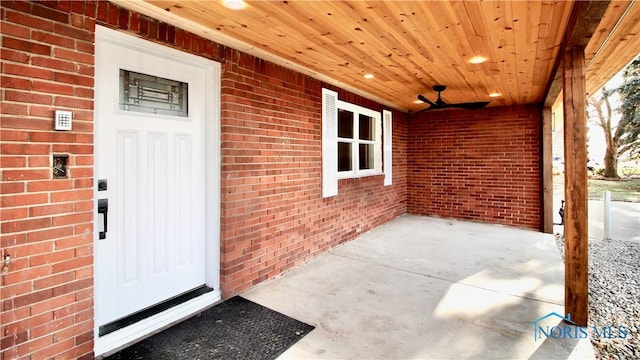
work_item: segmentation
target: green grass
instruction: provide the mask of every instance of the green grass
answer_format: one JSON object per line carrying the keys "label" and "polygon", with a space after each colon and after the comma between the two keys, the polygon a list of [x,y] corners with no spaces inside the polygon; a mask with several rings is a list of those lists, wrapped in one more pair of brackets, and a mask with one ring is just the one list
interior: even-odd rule
{"label": "green grass", "polygon": [[588,180],[588,198],[591,200],[603,200],[603,191],[607,190],[611,191],[611,200],[614,201],[640,202],[640,178],[613,180],[595,179],[593,178]]}
{"label": "green grass", "polygon": [[[603,191],[607,190],[611,191],[611,201],[640,202],[640,178],[636,178],[615,180],[607,180],[600,178],[592,178],[588,179],[588,200],[603,200]],[[553,186],[554,194],[564,197],[564,174],[553,175]]]}

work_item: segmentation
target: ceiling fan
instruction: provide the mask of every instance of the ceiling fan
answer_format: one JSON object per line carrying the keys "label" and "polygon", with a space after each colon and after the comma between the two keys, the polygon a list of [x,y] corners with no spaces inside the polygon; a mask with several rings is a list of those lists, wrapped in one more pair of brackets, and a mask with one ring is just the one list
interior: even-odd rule
{"label": "ceiling fan", "polygon": [[435,102],[431,101],[419,93],[418,99],[430,105],[428,108],[418,111],[419,112],[430,110],[435,110],[449,108],[461,108],[465,109],[474,110],[482,108],[489,104],[489,101],[479,102],[473,102],[450,104],[444,102],[441,97],[441,92],[446,89],[446,85],[434,85],[432,89],[438,93],[438,97]]}

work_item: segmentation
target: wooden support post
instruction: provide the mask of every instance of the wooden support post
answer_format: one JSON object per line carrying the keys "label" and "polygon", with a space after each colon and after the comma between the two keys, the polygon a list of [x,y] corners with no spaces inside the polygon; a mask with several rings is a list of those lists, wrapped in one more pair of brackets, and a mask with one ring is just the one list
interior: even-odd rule
{"label": "wooden support post", "polygon": [[565,311],[577,325],[586,326],[588,321],[588,249],[587,176],[587,129],[586,108],[585,57],[583,47],[565,51],[563,59],[564,142],[565,180]]}
{"label": "wooden support post", "polygon": [[553,183],[552,154],[552,111],[550,107],[544,106],[542,113],[542,165],[543,195],[543,231],[549,234],[553,233]]}

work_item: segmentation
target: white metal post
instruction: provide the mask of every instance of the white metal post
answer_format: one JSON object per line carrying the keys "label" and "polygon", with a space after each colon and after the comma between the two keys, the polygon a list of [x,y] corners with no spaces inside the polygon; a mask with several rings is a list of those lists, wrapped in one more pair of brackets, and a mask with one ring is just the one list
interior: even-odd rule
{"label": "white metal post", "polygon": [[611,192],[605,189],[603,193],[604,203],[604,230],[603,239],[607,240],[611,239],[610,233],[611,227]]}

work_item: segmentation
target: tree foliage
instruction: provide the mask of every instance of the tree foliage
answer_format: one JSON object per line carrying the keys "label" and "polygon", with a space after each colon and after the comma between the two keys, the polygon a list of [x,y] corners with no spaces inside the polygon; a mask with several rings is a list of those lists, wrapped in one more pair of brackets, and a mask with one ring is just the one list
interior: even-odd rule
{"label": "tree foliage", "polygon": [[622,103],[620,109],[621,115],[621,119],[618,126],[623,134],[620,139],[619,152],[621,154],[628,153],[629,157],[633,159],[640,159],[640,55],[628,65],[623,72],[624,82],[617,90]]}

